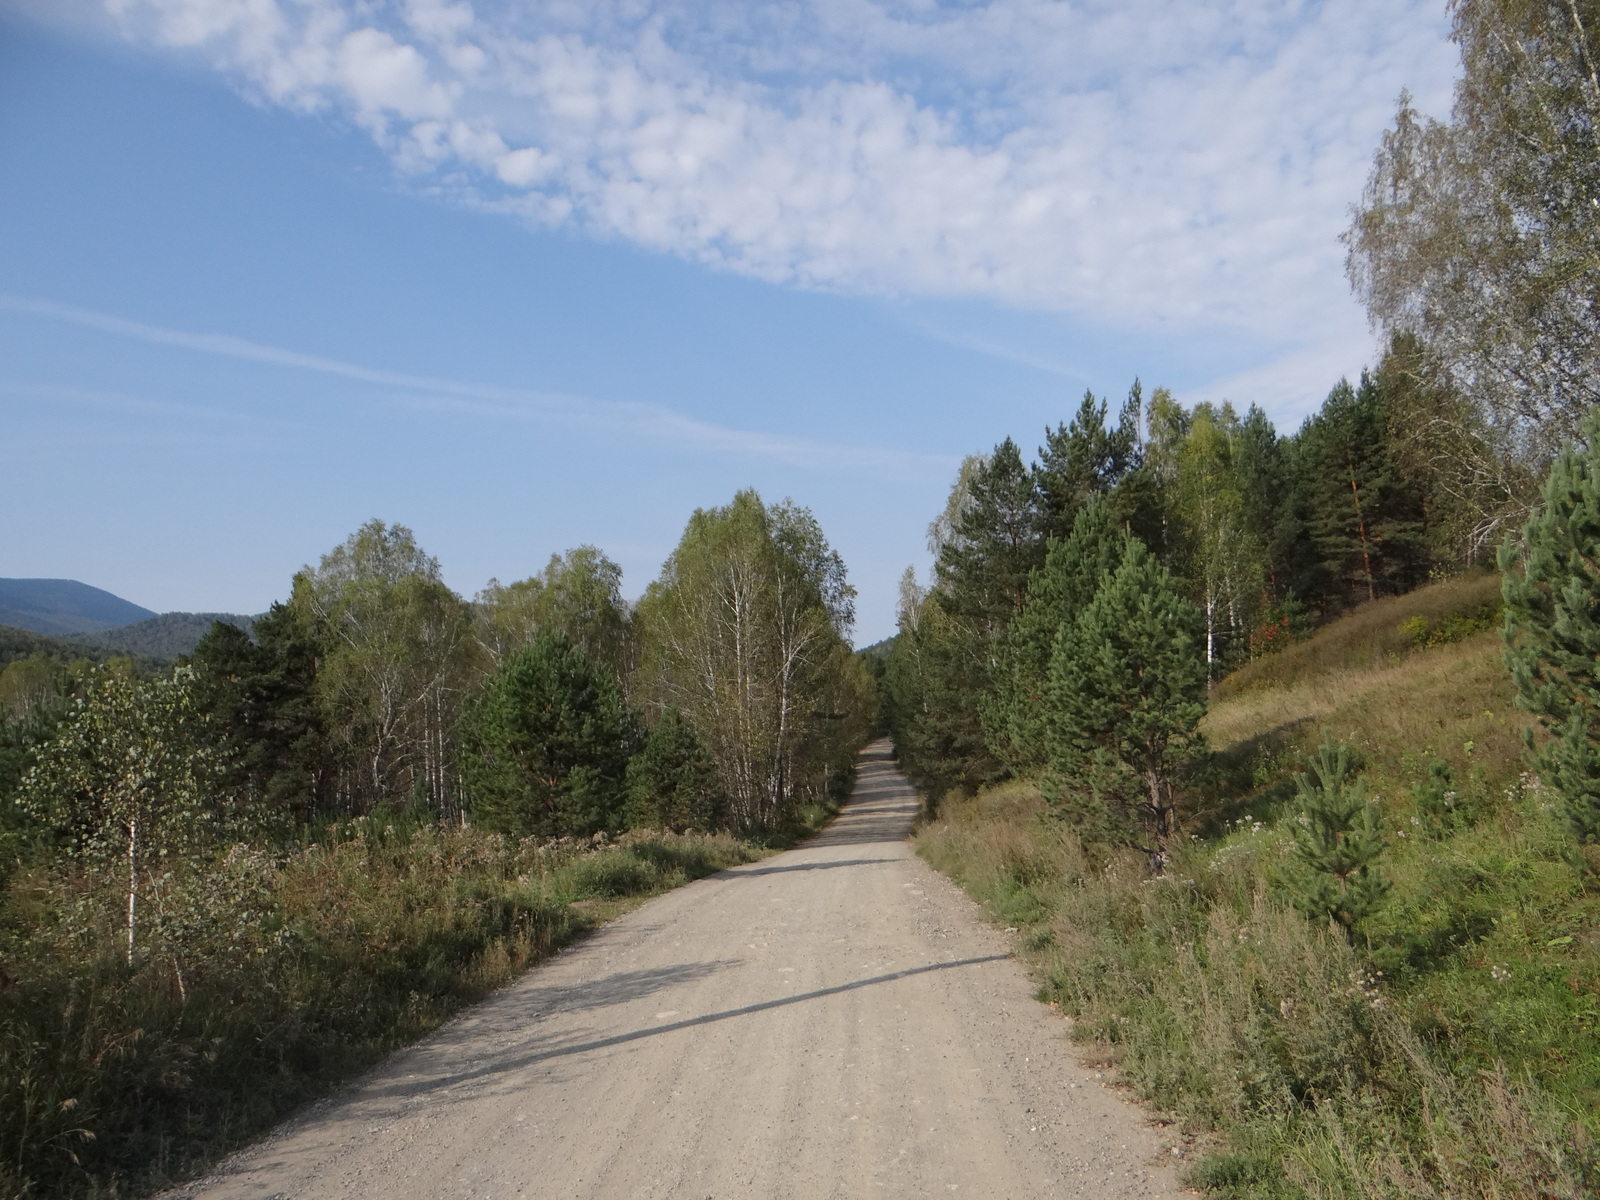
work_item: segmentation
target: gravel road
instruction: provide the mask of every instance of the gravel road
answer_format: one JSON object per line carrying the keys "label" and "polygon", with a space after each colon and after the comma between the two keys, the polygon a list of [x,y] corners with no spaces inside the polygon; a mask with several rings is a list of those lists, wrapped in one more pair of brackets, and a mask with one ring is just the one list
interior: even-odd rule
{"label": "gravel road", "polygon": [[196,1198],[434,1200],[441,1197],[774,1198],[969,1196],[987,1198],[1176,1196],[1180,1191],[1158,1133],[1074,1057],[1063,1021],[1036,1000],[1006,941],[959,890],[912,855],[905,840],[918,803],[880,742],[864,753],[855,796],[835,824],[805,847],[680,888],[608,925],[199,1182],[171,1195]]}

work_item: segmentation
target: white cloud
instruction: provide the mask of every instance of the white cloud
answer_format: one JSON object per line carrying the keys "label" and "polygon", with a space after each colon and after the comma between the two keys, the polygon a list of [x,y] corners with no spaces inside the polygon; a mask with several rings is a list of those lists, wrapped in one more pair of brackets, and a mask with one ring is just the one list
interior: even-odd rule
{"label": "white cloud", "polygon": [[297,109],[343,113],[367,128],[404,171],[430,173],[462,200],[545,224],[561,223],[775,281],[872,293],[972,297],[1135,325],[1230,330],[1293,347],[1285,361],[1312,361],[1316,347],[1348,346],[1351,311],[1337,238],[1401,86],[1441,109],[1455,68],[1440,0],[1221,0],[1205,5],[1186,0],[995,0],[987,4],[847,0],[593,0],[531,4],[422,0],[102,0],[127,39],[200,56],[260,98]]}

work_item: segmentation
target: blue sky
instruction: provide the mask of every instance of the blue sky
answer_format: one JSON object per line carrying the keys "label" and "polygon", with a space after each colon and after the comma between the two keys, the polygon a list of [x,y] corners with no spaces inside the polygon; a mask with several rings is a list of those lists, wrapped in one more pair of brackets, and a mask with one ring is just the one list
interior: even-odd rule
{"label": "blue sky", "polygon": [[912,3],[442,3],[437,0],[0,0],[0,429],[8,467],[0,476],[0,576],[72,576],[154,609],[257,611],[285,592],[289,575],[373,515],[411,525],[462,593],[530,574],[554,551],[594,542],[623,564],[630,595],[652,579],[690,512],[748,486],[813,508],[861,588],[859,643],[892,633],[895,581],[908,562],[926,567],[925,533],[961,457],[1013,434],[1028,448],[1090,388],[1117,399],[1135,375],[1195,399],[1257,402],[1291,428],[1338,377],[1371,358],[1371,338],[1343,280],[1337,236],[1402,85],[1442,113],[1455,67],[1440,3]]}

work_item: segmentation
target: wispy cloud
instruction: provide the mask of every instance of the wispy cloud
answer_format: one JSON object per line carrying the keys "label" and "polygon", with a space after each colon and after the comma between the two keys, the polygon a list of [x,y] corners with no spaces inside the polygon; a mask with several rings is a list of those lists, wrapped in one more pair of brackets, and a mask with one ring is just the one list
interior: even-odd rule
{"label": "wispy cloud", "polygon": [[655,404],[598,400],[562,393],[501,387],[377,369],[255,342],[229,335],[170,329],[39,298],[0,293],[0,310],[66,323],[121,337],[203,353],[337,377],[400,391],[413,406],[490,418],[555,423],[673,444],[687,449],[741,457],[754,457],[814,469],[948,467],[955,459],[873,447],[728,428],[692,418]]}
{"label": "wispy cloud", "polygon": [[913,0],[559,0],[533,5],[442,0],[48,0],[101,14],[124,38],[201,58],[262,102],[335,115],[363,126],[404,172],[467,203],[544,225],[567,225],[776,281],[870,293],[978,297],[1127,324],[1241,330],[1264,344],[1348,345],[1353,321],[1337,236],[1402,85],[1435,110],[1444,104],[1455,68],[1441,0],[1214,0],[996,0],[979,4]]}

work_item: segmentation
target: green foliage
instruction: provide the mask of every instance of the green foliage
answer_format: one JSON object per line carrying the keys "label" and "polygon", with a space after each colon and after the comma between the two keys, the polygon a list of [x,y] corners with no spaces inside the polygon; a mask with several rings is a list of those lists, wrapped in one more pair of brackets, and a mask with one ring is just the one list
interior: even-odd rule
{"label": "green foliage", "polygon": [[[1600,400],[1600,323],[1592,299],[1600,285],[1600,183],[1594,170],[1597,154],[1595,63],[1600,60],[1600,13],[1591,0],[1453,0],[1451,37],[1462,55],[1451,116],[1446,123],[1422,116],[1402,93],[1393,129],[1385,134],[1348,234],[1350,278],[1375,324],[1387,332],[1410,333],[1424,342],[1429,377],[1461,387],[1475,410],[1474,425],[1517,447],[1524,462],[1540,462],[1561,438],[1577,436],[1582,415]],[[1500,512],[1516,511],[1518,496],[1502,494]]]}
{"label": "green foliage", "polygon": [[559,632],[541,631],[524,647],[510,655],[465,710],[460,727],[462,773],[473,819],[485,828],[520,836],[557,837],[618,830],[622,825],[628,760],[639,740],[638,720],[609,672],[592,661]]}
{"label": "green foliage", "polygon": [[745,491],[723,508],[696,510],[665,568],[637,607],[645,653],[638,693],[656,711],[673,706],[709,749],[716,766],[733,828],[754,833],[782,830],[805,804],[825,797],[830,776],[851,761],[873,723],[873,678],[845,641],[854,619],[854,594],[843,565],[810,512],[789,502],[768,506],[754,491]]}
{"label": "green foliage", "polygon": [[1308,420],[1297,438],[1298,502],[1311,537],[1313,556],[1300,590],[1326,598],[1335,607],[1409,590],[1426,579],[1427,561],[1423,546],[1424,513],[1421,492],[1398,472],[1390,438],[1385,398],[1374,377],[1364,374],[1357,389],[1342,380],[1330,393],[1320,412]]}
{"label": "green foliage", "polygon": [[1519,706],[1532,713],[1551,737],[1531,753],[1541,777],[1559,796],[1572,831],[1580,843],[1600,842],[1600,722],[1594,718],[1600,699],[1600,507],[1600,413],[1591,413],[1583,423],[1584,444],[1565,446],[1555,460],[1542,490],[1543,505],[1528,519],[1519,544],[1507,543],[1499,553],[1504,579],[1506,663],[1517,689]]}
{"label": "green foliage", "polygon": [[1501,622],[1502,608],[1498,605],[1483,605],[1475,611],[1451,614],[1437,623],[1420,613],[1400,623],[1399,630],[1419,648],[1428,648],[1455,643],[1494,628]]}
{"label": "green foliage", "polygon": [[1445,837],[1470,823],[1471,815],[1470,808],[1456,785],[1449,763],[1437,758],[1429,766],[1427,779],[1412,788],[1412,798],[1421,824],[1432,837]]}
{"label": "green foliage", "polygon": [[1512,789],[1493,820],[1441,842],[1399,840],[1390,849],[1390,903],[1367,924],[1368,951],[1359,953],[1337,931],[1276,902],[1271,885],[1292,848],[1294,824],[1244,823],[1174,849],[1165,878],[1154,881],[1130,858],[1089,851],[1026,784],[1007,784],[946,806],[917,836],[917,852],[954,877],[1003,922],[1022,926],[1019,945],[1045,983],[1041,992],[1073,1017],[1073,1031],[1186,1134],[1207,1148],[1190,1169],[1190,1181],[1238,1197],[1381,1196],[1544,1198],[1589,1195],[1600,1182],[1600,1071],[1592,1049],[1600,1014],[1600,944],[1569,931],[1592,928],[1597,903],[1561,850],[1562,833],[1534,795]]}
{"label": "green foliage", "polygon": [[1108,842],[1141,846],[1159,874],[1176,824],[1184,777],[1207,753],[1197,725],[1205,712],[1206,667],[1201,648],[1199,612],[1178,594],[1169,575],[1142,544],[1128,537],[1121,562],[1074,624],[1061,630],[1053,656],[1050,679],[1051,791],[1061,809]]}
{"label": "green foliage", "polygon": [[[577,932],[649,895],[757,856],[759,848],[721,833],[618,832],[628,820],[682,831],[708,828],[729,818],[726,780],[769,770],[761,836],[775,842],[817,830],[831,814],[876,711],[873,673],[845,642],[854,607],[843,564],[808,511],[747,495],[697,518],[646,606],[654,653],[646,698],[659,716],[648,737],[621,688],[639,681],[637,631],[620,596],[620,570],[589,546],[567,553],[526,585],[494,586],[476,610],[462,603],[406,528],[372,521],[293,580],[291,599],[244,628],[213,624],[185,668],[146,679],[148,664],[120,658],[97,670],[69,643],[0,629],[0,1196],[141,1194],[183,1179],[390,1049],[411,1041]],[[693,717],[671,706],[709,661],[717,682]],[[749,603],[734,631],[723,624],[729,595]]]}
{"label": "green foliage", "polygon": [[1030,577],[1025,607],[1010,624],[1006,642],[1001,646],[993,691],[979,702],[989,748],[1014,772],[1036,770],[1048,762],[1046,697],[1051,657],[1061,630],[1074,623],[1123,556],[1125,535],[1115,527],[1110,503],[1103,494],[1093,494],[1077,512],[1067,539],[1052,544],[1043,566]]}
{"label": "green foliage", "polygon": [[142,953],[140,904],[165,890],[237,824],[240,815],[222,790],[219,764],[200,733],[192,673],[181,667],[171,676],[143,682],[112,671],[98,672],[50,742],[41,747],[15,802],[63,848],[66,858],[94,869],[104,879],[112,879],[125,902],[124,946],[129,966]]}
{"label": "green foliage", "polygon": [[209,716],[208,734],[221,752],[226,785],[246,797],[263,820],[308,822],[317,808],[330,803],[339,765],[331,752],[316,689],[318,667],[324,648],[317,639],[312,623],[294,608],[276,603],[254,625],[255,641],[240,627],[219,622],[199,641],[190,664],[195,674],[196,704]]}
{"label": "green foliage", "polygon": [[92,1197],[147,1194],[191,1177],[386,1054],[422,1036],[594,924],[659,891],[759,857],[760,850],[725,836],[657,834],[603,846],[515,842],[470,826],[413,821],[390,814],[336,823],[272,854],[239,846],[218,851],[193,878],[205,885],[167,890],[159,916],[192,952],[181,959],[142,957],[130,968],[121,955],[119,906],[70,865],[36,870],[0,903],[0,957],[6,972],[0,991],[0,1195]]}
{"label": "green foliage", "polygon": [[1030,573],[1042,562],[1038,484],[1015,443],[1008,438],[966,472],[952,495],[953,512],[947,514],[948,531],[937,547],[938,600],[950,615],[970,627],[972,635],[987,644],[1024,605]]}
{"label": "green foliage", "polygon": [[539,629],[561,632],[590,658],[608,668],[625,687],[638,664],[639,648],[627,605],[621,594],[622,569],[595,546],[584,545],[552,557],[542,573],[505,586],[493,579],[478,596],[474,604],[478,639],[497,663],[529,641]]}
{"label": "green foliage", "polygon": [[1369,801],[1362,778],[1352,778],[1352,752],[1348,744],[1336,744],[1326,735],[1308,772],[1297,773],[1294,778],[1298,794],[1293,865],[1284,872],[1283,881],[1295,907],[1313,919],[1335,921],[1348,937],[1380,907],[1391,885],[1376,867],[1386,845],[1374,802]]}
{"label": "green foliage", "polygon": [[407,527],[372,520],[295,578],[289,606],[320,652],[314,688],[321,726],[338,763],[335,786],[349,808],[360,813],[397,798],[420,794],[443,811],[456,811],[461,797],[453,773],[453,735],[461,697],[478,673],[469,609],[442,581],[438,561],[425,553]]}
{"label": "green foliage", "polygon": [[1142,387],[1136,380],[1121,410],[1116,428],[1107,428],[1107,403],[1086,392],[1071,423],[1046,428],[1036,473],[1040,512],[1039,528],[1046,539],[1064,540],[1072,533],[1078,513],[1092,498],[1109,496],[1139,467]]}
{"label": "green foliage", "polygon": [[628,763],[626,824],[635,828],[667,829],[676,832],[714,829],[725,823],[727,803],[710,753],[676,708],[668,707],[650,729],[638,754]]}

